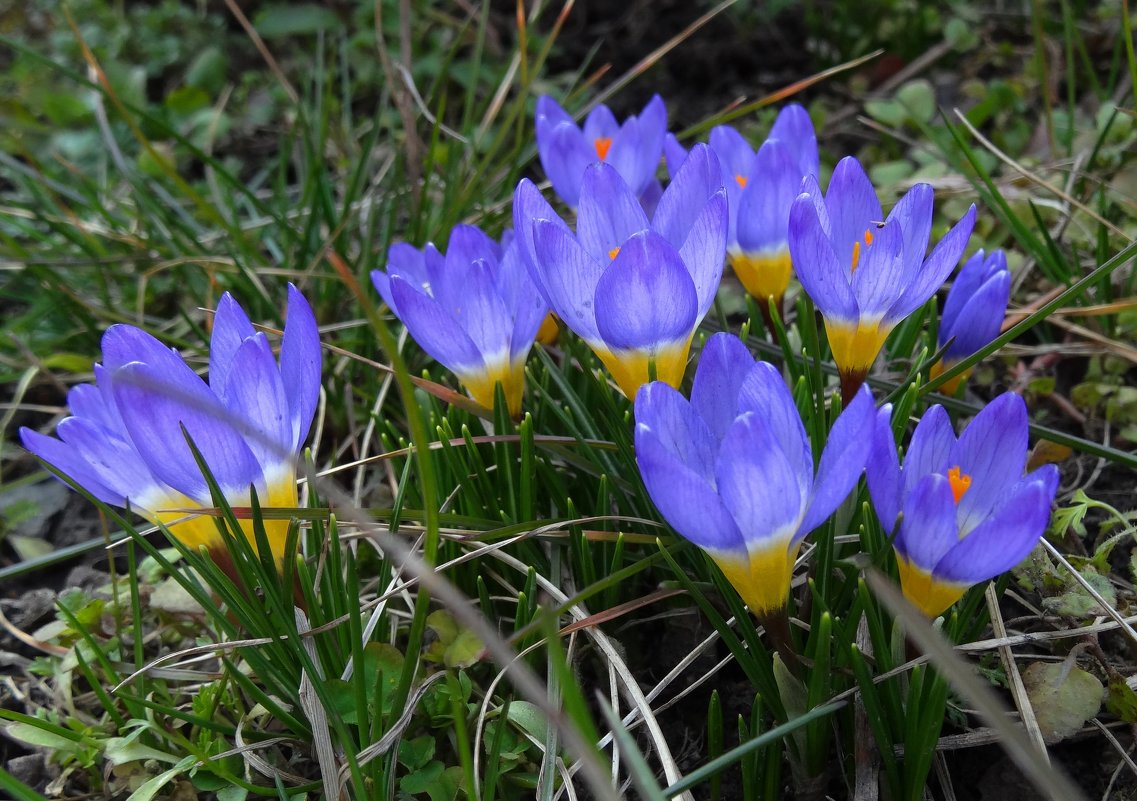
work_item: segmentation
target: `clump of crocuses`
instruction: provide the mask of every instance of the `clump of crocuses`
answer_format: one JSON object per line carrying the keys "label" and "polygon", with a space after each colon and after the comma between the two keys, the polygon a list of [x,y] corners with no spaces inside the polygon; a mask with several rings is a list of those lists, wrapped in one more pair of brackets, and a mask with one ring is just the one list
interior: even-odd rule
{"label": "clump of crocuses", "polygon": [[496,385],[501,383],[511,416],[519,416],[523,399],[525,362],[548,309],[529,276],[511,232],[506,232],[501,245],[475,226],[460,225],[453,228],[445,256],[430,242],[421,250],[400,242],[390,247],[386,272],[374,270],[371,277],[377,290],[423,350],[454,373],[470,395],[479,404],[492,410]]}
{"label": "clump of crocuses", "polygon": [[873,187],[859,162],[851,156],[839,161],[824,197],[814,178],[807,178],[803,192],[792,204],[789,226],[789,248],[802,286],[822,314],[832,355],[840,372],[843,392],[846,399],[860,386],[886,340],[896,325],[932,297],[962,256],[975,221],[974,205],[925,258],[931,231],[934,193],[930,184],[915,184],[885,217]]}
{"label": "clump of crocuses", "polygon": [[[287,317],[278,365],[266,335],[255,330],[245,312],[228,293],[221,298],[213,323],[207,385],[178,354],[138,327],[115,324],[102,337],[103,363],[94,365],[96,383],[75,386],[67,396],[71,414],[57,425],[57,439],[23,427],[20,432],[24,446],[106,504],[131,508],[149,520],[169,524],[171,533],[190,548],[206,548],[217,562],[228,565],[228,553],[213,517],[188,515],[184,510],[214,506],[207,482],[185,437],[190,437],[229,504],[248,508],[253,489],[262,508],[297,507],[296,458],[311,424],[319,396],[321,369],[319,335],[311,308],[298,290],[290,286]],[[264,526],[274,557],[282,559],[289,520],[264,519]],[[251,521],[243,521],[247,538],[256,550]]]}
{"label": "clump of crocuses", "polygon": [[1045,531],[1058,485],[1058,468],[1048,464],[1024,476],[1028,444],[1028,417],[1023,399],[1007,392],[985,406],[957,439],[944,408],[932,405],[917,425],[901,466],[889,420],[890,408],[880,410],[872,453],[866,470],[872,502],[885,531],[892,534],[903,592],[909,600],[931,618],[945,612],[971,586],[1001,574],[1024,559]]}
{"label": "clump of crocuses", "polygon": [[[718,157],[729,199],[730,219],[728,232],[727,257],[733,269],[746,290],[760,301],[760,309],[766,314],[768,299],[772,298],[779,308],[793,271],[788,244],[789,211],[806,176],[815,176],[820,172],[816,137],[808,112],[799,104],[790,104],[780,111],[768,136],[756,152],[739,132],[731,126],[717,126],[710,132],[709,143]],[[675,171],[687,155],[673,135],[664,140],[669,170]]]}
{"label": "clump of crocuses", "polygon": [[513,213],[517,237],[534,282],[558,317],[597,354],[626,396],[632,399],[641,385],[654,378],[676,387],[682,379],[693,334],[711,306],[721,277],[727,227],[727,202],[716,157],[706,145],[698,145],[663,194],[650,221],[633,190],[613,166],[598,162],[586,168],[574,233],[529,180],[522,180],[515,193]]}
{"label": "clump of crocuses", "polygon": [[754,614],[764,618],[779,613],[786,604],[794,563],[804,538],[832,514],[855,486],[864,467],[875,418],[872,396],[865,387],[835,421],[815,470],[811,446],[796,405],[779,371],[769,363],[755,361],[738,337],[717,333],[706,342],[697,368],[690,401],[668,385],[656,381],[640,389],[635,402],[635,448],[638,465],[649,494],[663,516],[677,532],[703,549],[724,573]]}
{"label": "clump of crocuses", "polygon": [[539,158],[554,190],[567,205],[574,207],[579,205],[585,171],[589,165],[598,162],[608,163],[616,170],[637,198],[645,197],[651,206],[658,196],[659,187],[655,177],[662,151],[667,125],[666,109],[659,95],[653,95],[640,114],[628,117],[621,125],[607,106],[600,104],[590,112],[581,128],[552,97],[543,96],[538,99],[536,113],[536,135]]}
{"label": "clump of crocuses", "polygon": [[[938,347],[946,348],[941,359],[931,368],[931,377],[936,378],[961,360],[982,349],[998,335],[1005,317],[1010,295],[1011,279],[1004,251],[995,249],[989,256],[979,249],[961,268],[948,293],[938,329]],[[953,396],[960,384],[967,379],[971,371],[965,371],[942,384],[941,391]]]}

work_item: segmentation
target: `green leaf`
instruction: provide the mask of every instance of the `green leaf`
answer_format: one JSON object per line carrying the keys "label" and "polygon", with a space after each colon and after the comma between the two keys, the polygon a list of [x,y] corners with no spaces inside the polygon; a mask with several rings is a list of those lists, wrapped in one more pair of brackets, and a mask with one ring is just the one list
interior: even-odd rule
{"label": "green leaf", "polygon": [[399,744],[398,757],[399,763],[412,772],[419,770],[430,763],[434,756],[436,745],[434,738],[428,735],[424,735],[410,740],[404,740]]}
{"label": "green leaf", "polygon": [[107,740],[105,745],[104,754],[112,765],[121,765],[131,762],[151,759],[172,764],[177,763],[180,759],[176,756],[148,746],[128,737],[115,737]]}
{"label": "green leaf", "polygon": [[1106,709],[1125,722],[1130,723],[1137,723],[1137,692],[1130,688],[1123,677],[1119,675],[1110,676],[1108,684],[1108,691],[1105,703]]}
{"label": "green leaf", "polygon": [[485,650],[485,646],[472,630],[463,629],[446,649],[443,655],[443,661],[446,666],[452,668],[463,668],[475,664]]}
{"label": "green leaf", "polygon": [[547,719],[543,712],[533,703],[521,700],[511,702],[509,709],[508,719],[536,740],[541,741],[547,736]]}
{"label": "green leaf", "polygon": [[1103,686],[1095,676],[1075,666],[1067,668],[1066,663],[1049,663],[1036,662],[1028,666],[1022,677],[1044,739],[1049,743],[1061,741],[1079,731],[1086,721],[1095,716],[1102,706]]}
{"label": "green leaf", "polygon": [[920,123],[928,124],[932,121],[936,113],[935,91],[931,83],[925,79],[917,79],[904,84],[897,92],[897,99],[907,110],[909,118]]}
{"label": "green leaf", "polygon": [[429,791],[440,779],[444,772],[444,765],[439,761],[435,760],[415,772],[400,778],[399,785],[402,791],[412,794],[416,794]]}
{"label": "green leaf", "polygon": [[187,70],[185,80],[187,85],[201,89],[208,93],[213,94],[220,90],[225,83],[228,60],[225,54],[219,47],[211,46],[201,51],[194,59]]}
{"label": "green leaf", "polygon": [[61,751],[67,753],[77,752],[81,746],[78,742],[71,740],[28,723],[16,722],[8,724],[5,728],[6,734],[13,739],[34,746],[42,747],[55,751]]}

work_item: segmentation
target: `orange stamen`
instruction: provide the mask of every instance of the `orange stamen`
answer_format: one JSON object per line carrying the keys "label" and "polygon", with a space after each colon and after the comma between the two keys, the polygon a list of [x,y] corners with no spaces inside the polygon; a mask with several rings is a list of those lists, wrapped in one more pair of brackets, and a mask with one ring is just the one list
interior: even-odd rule
{"label": "orange stamen", "polygon": [[610,148],[612,144],[612,137],[601,137],[594,140],[594,146],[598,157],[601,161],[605,160]]}
{"label": "orange stamen", "polygon": [[610,260],[614,260],[620,251],[620,247],[616,247],[609,250],[608,253]]}
{"label": "orange stamen", "polygon": [[852,258],[852,263],[851,272],[855,272],[857,268],[859,261],[861,249],[861,245],[860,241],[856,241],[853,243]]}
{"label": "orange stamen", "polygon": [[972,480],[971,475],[963,474],[959,466],[955,466],[949,469],[948,474],[949,481],[953,495],[954,501],[957,505],[963,496],[971,486]]}
{"label": "orange stamen", "polygon": [[871,246],[873,242],[874,236],[871,229],[867,229],[864,234],[864,238],[866,246]]}
{"label": "orange stamen", "polygon": [[745,175],[738,174],[734,176],[735,180],[741,188],[745,188],[749,179]]}

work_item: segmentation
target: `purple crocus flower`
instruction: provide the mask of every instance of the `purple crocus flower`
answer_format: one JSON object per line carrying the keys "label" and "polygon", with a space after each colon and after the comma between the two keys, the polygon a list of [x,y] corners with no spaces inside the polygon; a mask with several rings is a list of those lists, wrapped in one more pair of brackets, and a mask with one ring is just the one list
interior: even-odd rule
{"label": "purple crocus flower", "polygon": [[[772,297],[779,305],[792,273],[788,241],[789,212],[806,176],[815,176],[820,172],[816,137],[808,112],[800,104],[789,104],[780,111],[767,139],[756,152],[733,126],[717,126],[711,130],[709,143],[719,159],[728,193],[730,213],[727,255],[733,269],[748,292],[763,302]],[[669,170],[677,169],[687,154],[672,134],[665,139],[664,150]]]}
{"label": "purple crocus flower", "polygon": [[557,194],[572,208],[579,205],[585,168],[598,161],[611,164],[637,197],[644,195],[649,204],[657,198],[658,186],[652,186],[660,159],[667,126],[666,108],[659,95],[653,95],[639,116],[630,116],[621,125],[607,106],[599,105],[590,112],[581,128],[563,108],[548,95],[538,98],[536,113],[536,138],[540,161]]}
{"label": "purple crocus flower", "polygon": [[823,315],[831,351],[841,374],[843,392],[848,396],[859,387],[893,327],[930,299],[962,256],[975,221],[974,204],[925,259],[932,224],[933,190],[929,184],[913,185],[885,218],[873,187],[857,159],[848,156],[838,163],[824,199],[815,179],[807,177],[801,194],[792,204],[789,226],[789,248],[802,286]]}
{"label": "purple crocus flower", "polygon": [[596,162],[585,171],[575,232],[560,218],[531,182],[523,179],[515,192],[514,219],[517,236],[533,280],[561,321],[585,341],[607,367],[626,396],[633,399],[640,385],[656,378],[676,387],[682,379],[692,336],[711,305],[721,277],[727,222],[727,202],[716,158],[707,146],[699,145],[661,197],[650,223],[634,192],[612,165]]}
{"label": "purple crocus flower", "polygon": [[[1010,295],[1011,277],[1003,250],[995,250],[988,256],[980,249],[961,268],[947,296],[938,333],[938,344],[941,349],[951,340],[941,360],[932,366],[931,377],[935,378],[961,360],[983,348],[998,335],[1005,316]],[[943,393],[953,395],[970,374],[968,370],[940,386]]]}
{"label": "purple crocus flower", "polygon": [[[321,371],[320,338],[311,308],[298,290],[290,285],[287,317],[278,365],[265,334],[255,331],[244,311],[227,292],[220,300],[213,324],[207,385],[178,354],[141,329],[128,325],[112,325],[102,337],[103,363],[94,365],[96,383],[74,386],[67,398],[72,415],[58,423],[55,439],[24,427],[19,431],[24,446],[106,504],[133,509],[149,520],[171,524],[171,532],[190,548],[205,547],[219,563],[227,563],[228,555],[213,518],[208,516],[186,517],[185,509],[213,507],[209,489],[182,432],[183,425],[228,501],[235,506],[250,506],[252,486],[262,507],[297,507],[296,457],[309,429],[318,401]],[[282,559],[289,521],[265,519],[264,525],[274,556]],[[255,550],[252,521],[241,523]]]}
{"label": "purple crocus flower", "polygon": [[889,420],[891,410],[886,406],[878,414],[873,447],[866,471],[871,498],[881,523],[890,535],[897,528],[893,542],[905,597],[930,617],[936,617],[958,600],[969,587],[1007,571],[1026,557],[1046,529],[1059,478],[1057,467],[1048,464],[1024,476],[1027,459],[1028,423],[1026,406],[1021,397],[1007,391],[986,406],[956,439],[946,412],[940,405],[932,406],[917,425],[901,467]]}
{"label": "purple crocus flower", "polygon": [[507,231],[500,245],[475,226],[459,225],[453,229],[445,256],[430,242],[421,250],[400,242],[389,249],[387,271],[372,271],[372,281],[387,304],[405,325],[411,335],[430,356],[455,373],[474,401],[492,410],[496,384],[501,382],[511,415],[520,415],[523,394],[525,361],[548,309],[527,272],[512,233]]}
{"label": "purple crocus flower", "polygon": [[795,403],[779,371],[767,362],[756,362],[739,338],[722,332],[708,339],[695,374],[690,403],[672,387],[656,381],[641,388],[635,400],[635,446],[637,461],[648,492],[664,518],[680,534],[706,551],[758,617],[779,611],[786,603],[794,562],[804,537],[828,518],[853,489],[864,467],[875,418],[872,396],[865,387],[835,422],[815,471],[811,447]]}

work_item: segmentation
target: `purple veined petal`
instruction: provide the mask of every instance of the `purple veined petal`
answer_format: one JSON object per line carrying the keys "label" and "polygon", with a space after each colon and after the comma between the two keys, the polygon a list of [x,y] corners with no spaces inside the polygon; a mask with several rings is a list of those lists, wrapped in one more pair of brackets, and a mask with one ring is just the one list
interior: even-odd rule
{"label": "purple veined petal", "polygon": [[980,411],[964,430],[952,454],[949,467],[959,466],[962,474],[971,477],[971,484],[959,501],[959,528],[964,536],[982,522],[1004,499],[1008,490],[1021,479],[1026,464],[1028,441],[1028,418],[1026,405],[1021,397],[1012,392],[1004,392]]}
{"label": "purple veined petal", "polygon": [[539,219],[533,223],[536,254],[535,264],[530,266],[537,286],[541,288],[550,307],[567,326],[588,342],[600,339],[597,328],[595,303],[598,283],[607,268],[587,253],[562,223]]}
{"label": "purple veined petal", "polygon": [[495,265],[500,262],[502,254],[502,246],[476,226],[464,224],[459,224],[452,229],[444,258],[446,281],[447,287],[461,287],[461,273],[471,264],[477,261],[484,261]]}
{"label": "purple veined petal", "polygon": [[575,125],[574,119],[549,95],[542,95],[537,100],[535,117],[538,129],[542,126],[551,127],[561,123],[567,123]]}
{"label": "purple veined petal", "polygon": [[400,318],[410,334],[425,352],[452,371],[457,372],[466,372],[474,368],[481,369],[484,361],[482,353],[461,324],[436,300],[396,276],[392,281],[392,292],[402,314]]}
{"label": "purple veined petal", "polygon": [[390,286],[390,278],[387,273],[377,269],[371,271],[370,276],[374,287],[390,310],[398,317],[398,312],[395,308]]}
{"label": "purple veined petal", "polygon": [[297,451],[301,444],[305,441],[318,404],[322,373],[322,356],[318,326],[313,311],[302,293],[291,282],[288,286],[288,300],[287,313],[281,346],[279,372],[287,395],[293,436],[292,448]]}
{"label": "purple veined petal", "polygon": [[940,338],[953,336],[954,340],[944,355],[948,359],[962,359],[984,347],[998,336],[1005,317],[1010,294],[1011,280],[1009,272],[1002,271],[989,278],[970,298],[968,302],[956,317],[950,329],[940,328]]}
{"label": "purple veined petal", "polygon": [[975,223],[976,209],[973,204],[962,219],[943,237],[920,267],[914,280],[888,311],[884,319],[896,322],[906,317],[926,302],[942,285],[963,254]]}
{"label": "purple veined petal", "polygon": [[886,222],[897,221],[903,232],[904,273],[901,282],[905,287],[913,281],[924,260],[931,231],[933,210],[934,191],[930,184],[919,183],[912,186],[900,199],[887,216]]}
{"label": "purple veined petal", "polygon": [[99,500],[107,504],[122,507],[126,506],[126,499],[122,494],[111,489],[104,483],[104,477],[87,462],[76,449],[55,438],[47,436],[26,427],[21,427],[19,431],[21,441],[25,449],[65,474]]}
{"label": "purple veined petal", "polygon": [[583,138],[591,145],[596,138],[615,138],[621,126],[611,111],[605,104],[600,104],[587,115],[582,130]]}
{"label": "purple veined petal", "polygon": [[697,321],[701,322],[713,303],[721,280],[726,252],[728,207],[726,194],[722,189],[712,196],[696,220],[679,252],[680,257],[690,273],[697,295]]}
{"label": "purple veined petal", "polygon": [[548,306],[534,284],[523,262],[518,241],[514,240],[505,249],[499,269],[498,284],[499,292],[508,309],[512,310],[513,324],[510,336],[510,360],[522,358],[527,354],[548,311]]}
{"label": "purple veined petal", "polygon": [[874,188],[856,157],[844,157],[837,165],[831,178],[825,201],[831,224],[831,238],[837,262],[847,269],[851,266],[854,244],[862,241],[866,230],[885,219]]}
{"label": "purple veined petal", "polygon": [[506,306],[497,292],[496,264],[481,260],[468,265],[461,286],[450,286],[448,294],[455,304],[445,308],[463,328],[485,359],[509,349],[513,325],[513,312]]}
{"label": "purple veined petal", "polygon": [[683,246],[692,227],[710,198],[723,188],[719,163],[713,152],[707,145],[697,144],[691,150],[681,168],[665,191],[658,205],[650,227],[669,241],[677,249]]}
{"label": "purple veined petal", "polygon": [[777,446],[769,425],[755,413],[747,413],[740,416],[731,426],[721,445],[716,468],[716,483],[724,505],[729,510],[749,548],[759,547],[783,539],[788,544],[795,533],[803,510],[804,500],[794,471],[781,448]]}
{"label": "purple veined petal", "polygon": [[789,222],[789,248],[795,271],[802,286],[818,309],[828,318],[844,320],[856,320],[860,314],[849,280],[849,270],[838,260],[829,237],[825,233],[816,205],[817,197],[807,194],[800,194],[791,207]]}
{"label": "purple veined petal", "polygon": [[761,252],[781,249],[787,246],[790,208],[798,194],[804,176],[799,172],[791,147],[780,140],[769,140],[760,147],[754,161],[754,167],[746,188],[740,196],[737,214],[737,245],[745,252]]}
{"label": "purple veined petal", "polygon": [[737,242],[737,220],[741,197],[751,178],[755,165],[755,153],[746,140],[731,126],[721,125],[713,128],[710,134],[709,143],[719,160],[723,183],[727,191],[729,214],[728,242],[732,244]]}
{"label": "purple veined petal", "polygon": [[663,187],[658,179],[653,178],[648,182],[647,186],[639,196],[639,202],[645,214],[649,219],[654,215],[663,192]]}
{"label": "purple veined petal", "polygon": [[667,240],[652,230],[635,235],[626,242],[608,268],[602,273],[596,286],[595,303],[596,325],[601,338],[612,350],[653,350],[687,339],[694,330],[697,320],[698,300],[692,278],[679,255]]}
{"label": "purple veined petal", "polygon": [[665,137],[663,150],[668,174],[673,178],[677,173],[686,159],[688,154],[687,150],[672,133],[668,133]]}
{"label": "purple veined petal", "polygon": [[628,119],[613,139],[607,161],[617,169],[635,194],[640,195],[655,176],[661,156],[666,129],[666,111],[662,99],[655,94],[639,116]]}
{"label": "purple veined petal", "polygon": [[785,106],[778,114],[767,140],[776,140],[786,143],[791,149],[794,155],[794,161],[801,176],[814,175],[819,174],[819,157],[815,131],[807,110],[800,104],[793,103]]}
{"label": "purple veined petal", "polygon": [[966,261],[957,274],[948,292],[941,316],[940,327],[941,334],[954,328],[955,321],[964,307],[970,303],[971,297],[977,293],[980,287],[988,279],[988,272],[985,265],[985,251],[980,249]]}
{"label": "purple veined petal", "polygon": [[906,496],[915,490],[916,485],[923,476],[932,473],[946,474],[951,465],[949,462],[956,440],[949,417],[942,406],[934,405],[927,410],[914,431],[903,462],[903,492]]}
{"label": "purple veined petal", "polygon": [[903,244],[903,232],[896,221],[887,223],[881,228],[872,227],[860,244],[853,252],[856,266],[852,273],[852,288],[860,314],[864,317],[880,319],[904,289],[903,278],[904,261]]}
{"label": "purple veined petal", "polygon": [[534,230],[534,225],[537,220],[546,220],[558,225],[572,237],[571,230],[555,211],[532,182],[527,179],[522,179],[516,188],[513,201],[513,215],[515,235],[522,259],[540,292],[548,300],[547,294],[536,270],[537,259]]}
{"label": "purple veined petal", "polygon": [[226,291],[219,301],[214,318],[210,341],[209,362],[209,384],[219,396],[223,397],[232,360],[237,350],[245,339],[254,335],[255,331],[247,315],[230,293]]}
{"label": "purple veined petal", "polygon": [[901,472],[896,443],[893,437],[891,425],[892,404],[885,404],[877,413],[869,455],[866,465],[866,479],[873,506],[885,532],[890,535],[901,509]]}
{"label": "purple veined petal", "polygon": [[1044,482],[1020,482],[996,511],[962,539],[935,565],[934,573],[938,579],[964,584],[975,584],[995,577],[1019,564],[1030,552],[1042,536],[1050,519],[1053,494],[1048,492]]}
{"label": "purple veined petal", "polygon": [[634,234],[648,229],[649,223],[637,196],[613,166],[602,162],[597,162],[587,168],[584,175],[577,220],[577,241],[594,258],[602,263],[613,259],[612,252],[617,250]]}
{"label": "purple veined petal", "polygon": [[843,502],[856,485],[866,464],[869,451],[865,444],[872,441],[876,419],[876,411],[871,391],[863,384],[853,400],[841,413],[830,431],[822,453],[807,510],[798,534],[803,537],[827,519]]}
{"label": "purple veined petal", "polygon": [[93,384],[80,384],[71,388],[67,396],[67,405],[75,417],[88,420],[98,426],[112,432],[122,435],[123,431],[121,421],[113,407],[108,407],[107,396],[99,387]]}
{"label": "purple veined petal", "polygon": [[634,409],[636,425],[650,430],[660,446],[682,463],[703,481],[712,486],[715,479],[715,462],[719,448],[719,440],[694,405],[686,400],[679,392],[663,382],[657,381],[641,386],[635,398]]}
{"label": "purple veined petal", "polygon": [[940,561],[959,541],[958,531],[956,527],[956,511],[951,487],[947,478],[938,474],[929,474],[921,479],[914,491],[908,494],[905,500],[899,532],[893,543],[898,554],[930,574]]}
{"label": "purple veined petal", "polygon": [[193,373],[179,354],[142,329],[126,324],[111,325],[104,333],[101,342],[104,366],[112,372],[126,363],[138,361],[153,365],[180,376]]}
{"label": "purple veined petal", "polygon": [[570,206],[574,207],[578,205],[581,185],[585,169],[597,159],[597,154],[590,141],[585,140],[578,128],[568,123],[562,123],[551,129],[548,135],[546,148],[539,152],[542,165],[557,194]]}
{"label": "purple veined petal", "polygon": [[286,389],[269,344],[262,332],[244,341],[234,356],[225,397],[226,406],[231,416],[230,424],[242,437],[265,475],[277,464],[291,463],[298,432],[294,428]]}
{"label": "purple veined petal", "polygon": [[776,446],[783,454],[788,468],[792,471],[803,506],[810,493],[814,478],[812,451],[796,404],[779,370],[767,362],[759,361],[747,373],[740,386],[736,414],[752,413],[765,423],[767,434],[771,439],[767,447]]}
{"label": "purple veined petal", "polygon": [[247,492],[250,485],[263,483],[263,475],[259,464],[243,438],[228,421],[230,415],[215,395],[195,376],[195,381],[182,380],[148,364],[132,363],[117,369],[113,375],[114,393],[131,440],[145,464],[158,481],[201,503],[210,503],[210,496],[206,483],[182,432],[182,425],[201,454],[218,484],[227,497],[238,497]]}
{"label": "purple veined petal", "polygon": [[720,442],[738,414],[739,395],[743,381],[754,366],[755,360],[745,345],[737,336],[721,332],[713,335],[708,339],[700,355],[691,392],[691,404],[705,423],[716,443]]}
{"label": "purple veined petal", "polygon": [[732,517],[723,504],[713,485],[663,445],[655,431],[644,424],[637,424],[635,432],[635,451],[640,473],[650,496],[663,517],[680,535],[701,547],[716,551],[745,552],[745,543]]}

